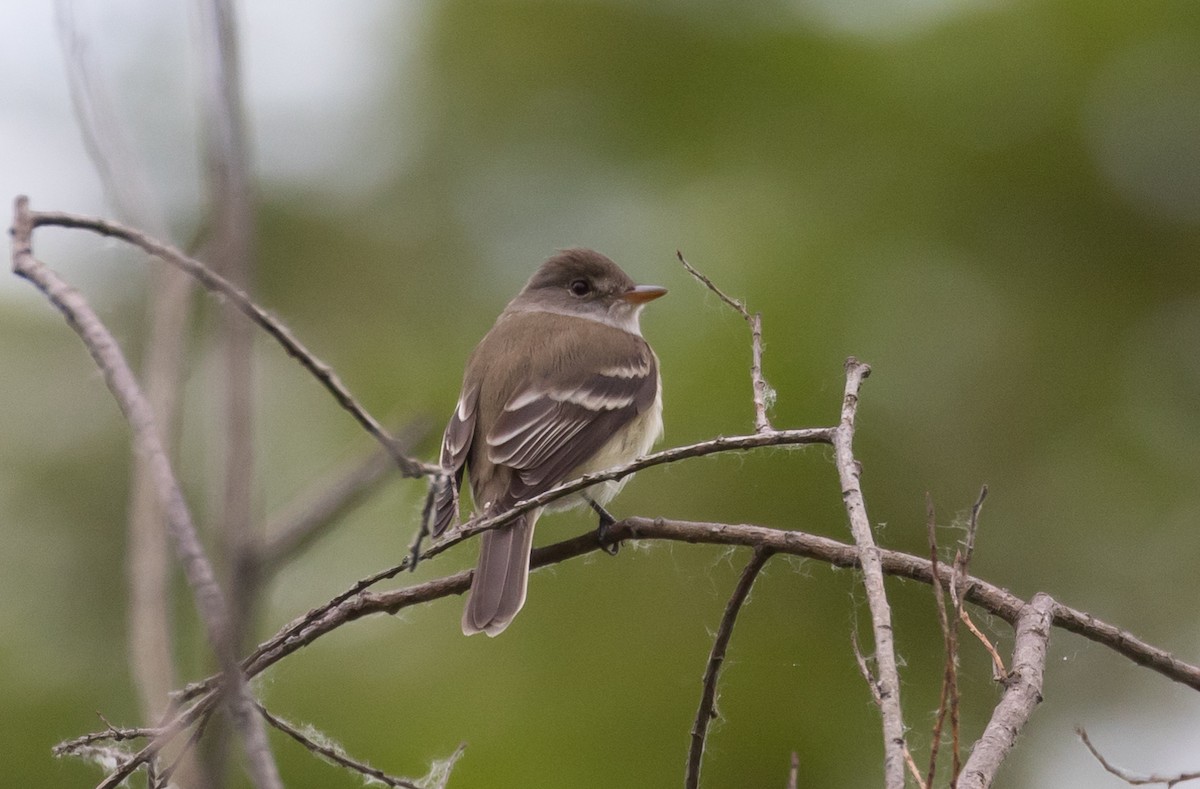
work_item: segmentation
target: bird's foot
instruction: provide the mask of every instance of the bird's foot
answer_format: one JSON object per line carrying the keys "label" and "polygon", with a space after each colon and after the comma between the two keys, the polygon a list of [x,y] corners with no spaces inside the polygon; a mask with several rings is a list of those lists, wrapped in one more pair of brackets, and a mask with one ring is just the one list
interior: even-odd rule
{"label": "bird's foot", "polygon": [[585,499],[591,508],[595,511],[599,518],[599,523],[597,531],[597,540],[604,551],[613,556],[618,554],[620,546],[619,542],[610,542],[609,533],[609,528],[616,523],[616,519],[601,505],[589,496]]}

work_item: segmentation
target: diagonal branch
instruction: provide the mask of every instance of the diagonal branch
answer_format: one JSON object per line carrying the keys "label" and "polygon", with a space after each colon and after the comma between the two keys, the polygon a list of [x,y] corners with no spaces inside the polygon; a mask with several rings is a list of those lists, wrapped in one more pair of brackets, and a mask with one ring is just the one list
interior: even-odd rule
{"label": "diagonal branch", "polygon": [[266,332],[328,391],[343,409],[349,412],[369,434],[387,450],[405,477],[442,476],[444,471],[435,464],[424,463],[407,457],[378,421],[363,408],[333,370],[299,341],[287,327],[252,301],[245,292],[197,260],[188,256],[179,250],[140,231],[113,221],[62,212],[28,212],[31,228],[50,226],[88,230],[103,236],[122,240],[178,268],[194,278],[207,289],[226,298],[241,312]]}
{"label": "diagonal branch", "polygon": [[[926,496],[927,522],[927,539],[930,550],[931,572],[939,580],[932,585],[945,651],[945,661],[937,713],[932,731],[928,769],[925,780],[927,786],[933,787],[944,722],[948,711],[956,722],[958,715],[958,687],[957,680],[958,658],[957,629],[958,619],[951,621],[947,613],[945,594],[940,580],[935,511],[932,497],[927,491]],[[952,785],[961,768],[956,726],[953,731],[954,736],[952,750]]]}
{"label": "diagonal branch", "polygon": [[[252,677],[284,657],[347,622],[379,612],[393,613],[406,607],[466,591],[471,575],[466,571],[390,592],[372,593],[365,590],[372,580],[387,573],[390,578],[402,571],[403,566],[375,574],[281,629],[242,662],[247,675]],[[840,568],[860,568],[857,547],[836,540],[789,529],[776,529],[753,525],[636,518],[627,518],[609,527],[611,540],[652,539],[769,549],[773,551],[821,561]],[[1094,641],[1167,678],[1200,692],[1200,668],[1141,640],[1128,631],[1060,603],[1054,607],[1055,625]],[[965,600],[1014,625],[1026,603],[1009,591],[969,575],[963,585]],[[564,561],[602,548],[594,531],[533,551],[531,566],[535,568]],[[902,552],[879,549],[883,573],[928,584],[933,582],[931,561]],[[211,690],[217,683],[216,676],[187,686],[176,695],[182,703]],[[953,580],[950,569],[939,564],[939,575],[944,586]]]}
{"label": "diagonal branch", "polygon": [[1148,775],[1138,775],[1126,769],[1113,764],[1101,754],[1091,741],[1085,729],[1081,727],[1076,727],[1076,733],[1092,755],[1106,771],[1128,784],[1138,786],[1163,784],[1169,789],[1181,783],[1200,779],[1200,770],[1188,771],[1169,775],[1156,773],[1152,773]]}
{"label": "diagonal branch", "polygon": [[1056,605],[1052,597],[1039,592],[1022,610],[1017,621],[1012,661],[1013,670],[1006,682],[1006,689],[987,726],[974,747],[955,786],[959,789],[983,789],[992,785],[1002,764],[1037,705],[1041,702],[1049,634]]}
{"label": "diagonal branch", "polygon": [[890,789],[903,789],[905,778],[905,744],[898,669],[896,661],[890,608],[884,586],[880,555],[867,514],[860,483],[861,465],[854,457],[852,446],[861,383],[870,374],[870,367],[851,356],[846,363],[847,378],[840,423],[834,435],[836,463],[851,531],[858,549],[866,594],[872,622],[878,690],[884,740],[885,785]]}
{"label": "diagonal branch", "polygon": [[503,513],[470,521],[449,531],[421,555],[423,559],[435,556],[467,538],[510,522],[521,514],[540,507],[600,482],[624,478],[646,468],[676,462],[680,460],[722,453],[778,446],[804,446],[818,444],[833,444],[837,428],[804,428],[806,429],[782,430],[729,437],[724,436],[690,445],[672,448],[640,457],[627,464],[591,474],[561,484],[539,495],[518,503]]}
{"label": "diagonal branch", "polygon": [[[861,675],[871,691],[873,701],[878,708],[881,704],[882,699],[877,678],[873,674],[867,662],[867,658],[862,654],[857,635],[857,628],[851,632],[851,642],[853,654]],[[928,789],[929,785],[922,776],[906,743],[903,750],[904,763],[913,777],[918,789]]]}
{"label": "diagonal branch", "polygon": [[[241,662],[247,676],[253,677],[293,653],[349,623],[376,614],[394,614],[404,609],[467,591],[472,572],[464,571],[419,584],[379,593],[368,591],[362,582],[281,629]],[[743,524],[710,523],[662,519],[628,518],[609,526],[612,540],[662,540],[760,548],[819,561],[841,568],[860,568],[857,546],[805,532]],[[1089,639],[1169,679],[1200,691],[1200,667],[1184,662],[1164,650],[1137,639],[1132,633],[1060,603],[1052,607],[1053,624]],[[211,677],[188,686],[175,695],[178,703],[194,702],[165,727],[166,734],[134,755],[122,776],[149,760],[176,735],[208,713],[220,678]],[[965,600],[1014,625],[1028,604],[1011,592],[970,575],[961,581]],[[602,549],[594,530],[570,539],[533,550],[531,568],[555,564]],[[885,574],[931,584],[934,577],[929,559],[880,548],[879,557]],[[940,583],[947,586],[954,580],[951,569],[939,564]],[[71,752],[70,743],[63,743],[63,752]],[[395,574],[400,570],[390,570],[376,575]],[[105,789],[115,786],[120,780],[105,784]],[[91,735],[91,744],[101,736]]]}
{"label": "diagonal branch", "polygon": [[287,721],[274,715],[260,703],[256,705],[259,712],[268,723],[300,744],[311,752],[332,763],[346,768],[363,776],[364,780],[400,789],[423,789],[423,785],[412,780],[393,776],[348,756],[341,747],[327,742],[318,742]]}
{"label": "diagonal branch", "polygon": [[211,564],[198,538],[190,513],[160,436],[154,415],[115,339],[80,294],[64,280],[33,257],[31,243],[34,220],[25,198],[17,198],[14,217],[12,259],[14,273],[36,286],[62,314],[95,360],[131,428],[134,451],[143,457],[154,480],[159,503],[212,650],[216,656],[229,690],[228,703],[248,753],[258,753],[266,744],[265,731],[250,705],[245,679],[238,665],[230,638],[230,615],[224,595],[217,583]]}
{"label": "diagonal branch", "polygon": [[711,650],[702,683],[703,690],[695,721],[691,731],[691,743],[688,756],[685,780],[686,789],[698,788],[706,736],[710,722],[717,715],[715,707],[717,681],[738,614],[748,597],[755,580],[773,553],[770,549],[757,548],[744,569],[727,604]]}
{"label": "diagonal branch", "polygon": [[766,412],[776,396],[773,388],[766,382],[762,372],[762,361],[763,349],[761,313],[750,313],[742,301],[733,298],[724,293],[712,280],[691,265],[684,257],[681,251],[677,251],[677,257],[686,270],[709,289],[722,301],[733,309],[746,320],[751,330],[751,341],[752,359],[750,371],[755,412],[755,430],[760,433],[769,432],[773,429]]}

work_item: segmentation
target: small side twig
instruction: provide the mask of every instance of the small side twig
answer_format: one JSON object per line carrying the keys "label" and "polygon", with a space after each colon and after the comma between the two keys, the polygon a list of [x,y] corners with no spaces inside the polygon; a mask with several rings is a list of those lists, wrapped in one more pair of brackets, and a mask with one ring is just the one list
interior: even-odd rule
{"label": "small side twig", "polygon": [[1004,760],[1041,699],[1049,636],[1056,604],[1049,595],[1038,593],[1023,609],[1017,621],[1012,660],[1013,671],[1006,683],[1007,687],[987,726],[974,747],[955,785],[958,789],[983,789],[991,786]]}
{"label": "small side twig", "polygon": [[368,764],[352,758],[339,746],[325,742],[318,742],[285,720],[270,712],[259,702],[256,706],[258,711],[271,726],[284,733],[314,754],[334,764],[345,768],[386,786],[402,789],[423,789],[422,785],[410,779],[395,777]]}
{"label": "small side twig", "polygon": [[1126,769],[1112,764],[1109,760],[1105,758],[1091,741],[1085,729],[1080,726],[1076,726],[1075,731],[1092,755],[1106,771],[1128,784],[1136,786],[1162,784],[1168,787],[1173,787],[1181,783],[1200,779],[1200,770],[1183,772],[1170,775],[1155,773],[1147,775],[1138,775]]}
{"label": "small side twig", "polygon": [[[882,707],[883,698],[878,681],[873,674],[862,651],[858,642],[857,633],[852,630],[851,635],[852,649],[861,675],[871,691],[873,699],[877,707]],[[908,747],[906,742],[903,749],[903,760],[909,772],[913,777],[919,789],[928,789],[929,785],[922,776]]]}
{"label": "small side twig", "polygon": [[758,548],[754,552],[742,573],[727,604],[713,644],[703,678],[701,699],[691,733],[691,739],[685,775],[685,786],[691,789],[698,787],[702,760],[708,728],[711,721],[717,715],[715,707],[717,681],[737,617],[749,594],[756,578],[773,553],[770,549]]}
{"label": "small side twig", "polygon": [[983,646],[991,658],[992,663],[993,681],[1002,682],[1008,675],[1008,671],[1004,664],[1003,658],[993,643],[975,624],[967,611],[963,609],[959,618],[969,630]]}
{"label": "small side twig", "polygon": [[800,760],[797,752],[793,751],[790,758],[790,767],[787,784],[787,789],[798,789],[799,769]]}
{"label": "small side twig", "polygon": [[979,518],[983,504],[988,494],[988,487],[985,483],[981,488],[976,501],[973,505],[963,546],[956,553],[954,564],[955,569],[956,581],[950,588],[951,596],[956,609],[956,616],[961,615],[963,582],[967,575],[975,547],[979,525]]}
{"label": "small side twig", "polygon": [[152,739],[162,733],[161,729],[153,727],[117,727],[101,714],[97,712],[98,716],[105,725],[105,730],[87,734],[77,738],[57,744],[52,749],[52,754],[57,757],[73,755],[85,747],[100,742],[120,742],[144,739]]}
{"label": "small side twig", "polygon": [[[940,575],[935,511],[932,497],[927,491],[926,496],[927,532],[933,581],[932,586],[944,643],[945,662],[937,714],[931,736],[929,763],[925,781],[927,786],[933,786],[945,718],[949,711],[956,721],[958,717],[958,689],[957,678],[958,660],[957,627],[952,625],[948,613]],[[952,753],[952,785],[961,768],[960,754],[956,737]]]}
{"label": "small side twig", "polygon": [[746,320],[751,330],[751,341],[752,359],[750,371],[753,393],[753,400],[755,412],[755,428],[758,433],[771,432],[773,428],[766,413],[775,398],[774,390],[763,377],[762,366],[763,346],[761,313],[750,313],[742,301],[732,298],[725,293],[709,278],[690,264],[684,257],[681,251],[677,251],[677,258],[689,273]]}

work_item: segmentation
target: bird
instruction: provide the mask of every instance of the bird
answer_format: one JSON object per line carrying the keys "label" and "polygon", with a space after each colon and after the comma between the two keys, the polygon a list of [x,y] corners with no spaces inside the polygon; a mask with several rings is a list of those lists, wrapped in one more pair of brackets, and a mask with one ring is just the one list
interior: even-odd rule
{"label": "bird", "polygon": [[[563,249],[544,261],[468,357],[456,406],[443,435],[439,460],[447,481],[435,490],[428,529],[436,538],[457,518],[459,491],[466,470],[477,518],[500,514],[517,503],[582,475],[622,465],[647,453],[662,434],[662,388],[658,358],[640,331],[640,312],[647,303],[667,294],[664,287],[636,284],[615,262],[593,249]],[[621,490],[629,476],[600,483],[520,515],[507,524],[481,533],[480,552],[461,622],[464,635],[482,632],[494,637],[506,629],[525,603],[534,527],[543,511],[555,512],[587,505],[599,514],[601,531],[616,521],[603,507]]]}

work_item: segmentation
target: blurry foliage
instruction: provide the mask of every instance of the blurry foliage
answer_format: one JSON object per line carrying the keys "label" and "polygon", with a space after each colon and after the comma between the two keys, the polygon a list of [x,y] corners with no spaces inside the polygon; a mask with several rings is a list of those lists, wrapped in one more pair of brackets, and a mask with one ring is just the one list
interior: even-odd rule
{"label": "blurry foliage", "polygon": [[[376,132],[360,156],[401,164],[358,194],[332,202],[317,184],[262,189],[259,296],[385,421],[449,413],[468,351],[538,262],[555,248],[579,243],[605,250],[637,278],[673,290],[645,313],[644,329],[663,361],[668,444],[751,430],[747,330],[673,262],[675,249],[765,316],[767,377],[779,393],[776,426],[830,425],[837,417],[845,355],[871,362],[857,442],[869,510],[885,545],[924,553],[923,493],[933,492],[948,547],[982,481],[991,485],[974,569],[1023,596],[1042,589],[1173,649],[1194,653],[1194,562],[1200,550],[1200,203],[1200,88],[1179,81],[1200,69],[1200,16],[1189,2],[946,3],[941,18],[891,34],[822,25],[816,4],[472,2],[428,2],[417,29],[396,25],[389,36],[418,39],[417,55],[372,97]],[[354,753],[394,773],[423,774],[427,760],[469,743],[450,786],[665,786],[679,781],[710,636],[745,556],[705,547],[653,544],[535,574],[526,611],[499,640],[460,637],[458,600],[351,626],[282,663],[258,685],[279,714],[323,728]],[[50,309],[20,305],[0,315],[0,358],[5,374],[3,516],[0,712],[11,785],[87,785],[87,768],[50,762],[51,743],[97,726],[92,709],[133,724],[122,631],[126,432],[89,361]],[[874,786],[879,773],[877,716],[851,658],[848,630],[867,621],[853,573],[773,559],[734,634],[704,772],[707,786],[782,786],[793,748],[806,786]],[[847,538],[835,474],[824,451],[702,459],[642,473],[614,505],[614,512],[756,522]],[[314,384],[265,341],[261,348],[263,514],[370,443]],[[1102,776],[1074,744],[1068,726],[1109,716],[1133,669],[1057,633],[1047,703],[1004,774],[1003,785],[1097,786]],[[420,486],[399,482],[278,578],[261,635],[402,555],[419,509]],[[940,636],[927,588],[892,583],[908,724],[921,761],[941,674]],[[198,512],[210,508],[216,381],[201,340],[189,384],[183,469]],[[985,655],[965,638],[965,732],[976,735],[995,697]],[[356,781],[277,739],[289,787],[356,786]],[[182,663],[191,677],[205,670],[189,607],[180,606]],[[104,308],[135,347],[141,307],[121,302]],[[541,540],[557,539],[593,525],[581,514],[545,520]],[[1177,690],[1152,681],[1121,733]],[[469,546],[420,569],[422,579],[470,563]],[[1008,628],[981,623],[1007,649]]]}

